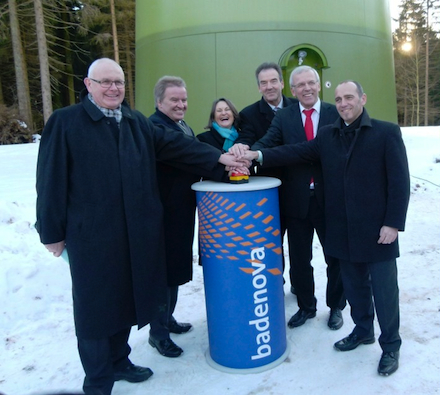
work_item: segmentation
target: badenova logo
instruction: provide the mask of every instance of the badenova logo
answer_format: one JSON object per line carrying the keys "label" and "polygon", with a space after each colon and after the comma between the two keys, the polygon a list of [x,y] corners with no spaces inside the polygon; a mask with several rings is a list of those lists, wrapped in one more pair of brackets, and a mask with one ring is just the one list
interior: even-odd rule
{"label": "badenova logo", "polygon": [[264,247],[251,249],[251,261],[252,265],[255,269],[252,273],[252,284],[255,290],[253,294],[255,319],[248,322],[250,326],[254,325],[258,333],[257,333],[255,341],[257,346],[256,355],[252,355],[250,359],[255,360],[267,357],[271,355],[270,337],[270,332],[269,309],[267,293],[267,278],[264,273],[266,266],[264,263],[265,255]]}

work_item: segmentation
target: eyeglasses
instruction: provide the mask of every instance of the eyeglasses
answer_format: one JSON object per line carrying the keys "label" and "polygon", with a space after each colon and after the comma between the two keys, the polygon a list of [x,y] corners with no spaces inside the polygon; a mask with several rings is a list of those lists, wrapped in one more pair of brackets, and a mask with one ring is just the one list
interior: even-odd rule
{"label": "eyeglasses", "polygon": [[296,85],[292,85],[292,87],[297,89],[301,89],[305,88],[306,85],[313,88],[318,82],[319,81],[315,81],[311,80],[311,81],[300,83]]}
{"label": "eyeglasses", "polygon": [[100,84],[101,87],[106,88],[106,89],[111,87],[113,83],[115,84],[116,88],[120,89],[125,87],[125,81],[119,80],[113,81],[108,79],[98,80],[92,78],[88,78],[91,80],[99,84]]}

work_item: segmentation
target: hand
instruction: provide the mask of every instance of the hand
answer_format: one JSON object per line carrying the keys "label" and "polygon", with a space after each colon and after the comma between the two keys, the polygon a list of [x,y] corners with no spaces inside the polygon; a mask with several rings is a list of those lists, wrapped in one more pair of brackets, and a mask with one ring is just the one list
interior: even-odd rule
{"label": "hand", "polygon": [[238,158],[244,157],[243,156],[245,151],[249,150],[250,148],[248,145],[240,143],[237,143],[230,147],[228,151],[231,155],[232,154]]}
{"label": "hand", "polygon": [[390,244],[394,242],[397,238],[398,234],[398,229],[386,226],[382,226],[382,227],[380,231],[380,236],[377,242],[379,244]]}
{"label": "hand", "polygon": [[245,159],[250,161],[257,160],[259,155],[258,154],[258,153],[259,152],[255,151],[248,150],[244,152],[243,156],[238,159],[242,160]]}
{"label": "hand", "polygon": [[241,173],[246,175],[250,175],[250,171],[249,171],[248,167],[238,167],[240,168],[235,167],[225,166],[225,170],[229,172],[228,174],[229,176],[230,177],[232,173],[236,172]]}
{"label": "hand", "polygon": [[219,158],[218,162],[221,163],[230,168],[238,168],[249,167],[251,163],[248,160],[244,159],[237,159],[233,154],[227,153],[223,153]]}
{"label": "hand", "polygon": [[50,244],[45,244],[45,246],[49,252],[54,253],[52,254],[56,257],[59,257],[62,253],[65,247],[65,242],[64,240],[59,242]]}

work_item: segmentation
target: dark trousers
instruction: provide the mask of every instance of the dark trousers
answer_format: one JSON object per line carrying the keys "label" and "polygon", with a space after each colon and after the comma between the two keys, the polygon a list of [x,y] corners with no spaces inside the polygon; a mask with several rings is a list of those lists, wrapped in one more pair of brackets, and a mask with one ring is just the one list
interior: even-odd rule
{"label": "dark trousers", "polygon": [[131,328],[129,328],[119,332],[112,336],[100,339],[82,339],[78,338],[78,348],[81,361],[86,376],[85,377],[83,387],[84,393],[88,395],[110,395],[114,384],[114,372],[120,370],[124,369],[131,364],[128,356],[131,351],[128,341]]}
{"label": "dark trousers", "polygon": [[165,310],[159,314],[158,318],[150,322],[150,335],[156,339],[161,340],[169,339],[170,333],[168,328],[170,322],[175,321],[173,314],[177,303],[178,293],[178,286],[171,287],[167,287],[167,304]]}
{"label": "dark trousers", "polygon": [[397,270],[396,260],[377,262],[356,263],[344,261],[340,261],[341,271],[346,296],[351,307],[351,315],[355,325],[353,332],[361,337],[374,336],[374,310],[375,308],[381,332],[379,342],[381,347],[384,352],[390,352],[399,351],[401,344],[401,339],[399,333],[400,320],[399,311],[399,293],[397,277]]}
{"label": "dark trousers", "polygon": [[[324,213],[318,204],[315,197],[313,195],[310,199],[309,211],[307,217],[303,219],[289,217],[285,217],[284,219],[288,234],[288,240],[290,264],[290,280],[295,289],[299,308],[309,312],[316,311],[317,301],[315,297],[314,268],[311,264],[312,256],[313,238],[315,229],[322,246],[325,242],[325,220]],[[339,260],[324,254],[325,260],[327,264],[327,275],[326,302],[328,307],[344,309],[346,303],[340,271]]]}

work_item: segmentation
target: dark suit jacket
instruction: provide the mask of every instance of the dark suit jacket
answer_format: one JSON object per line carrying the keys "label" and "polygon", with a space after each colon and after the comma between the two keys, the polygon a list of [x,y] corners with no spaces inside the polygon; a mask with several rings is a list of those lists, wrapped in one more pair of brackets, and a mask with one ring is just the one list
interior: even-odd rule
{"label": "dark suit jacket", "polygon": [[[236,143],[242,143],[251,146],[265,135],[268,130],[275,115],[272,109],[263,97],[262,99],[244,108],[240,113],[240,127],[239,136],[236,141]],[[278,178],[281,178],[282,170],[281,168],[272,168],[268,169],[258,169],[258,176],[270,176]],[[287,107],[293,104],[298,103],[297,99],[283,97],[283,108]]]}
{"label": "dark suit jacket", "polygon": [[[305,218],[308,212],[310,197],[310,181],[313,176],[316,196],[321,207],[324,208],[324,203],[322,179],[322,170],[319,162],[313,161],[297,165],[284,167],[281,176],[282,184],[280,188],[280,209],[282,214],[298,218]],[[299,103],[296,103],[286,108],[279,110],[271,125],[266,135],[252,146],[253,150],[275,147],[280,145],[301,143],[307,140],[301,117]],[[335,106],[325,102],[321,102],[320,116],[319,120],[318,129],[324,126],[332,123],[339,117]]]}
{"label": "dark suit jacket", "polygon": [[320,129],[316,139],[302,144],[285,145],[270,149],[262,149],[264,166],[293,165],[297,168],[302,163],[319,160],[322,164],[325,192],[326,236],[324,250],[329,255],[349,262],[379,262],[393,259],[400,255],[397,240],[389,245],[377,244],[382,225],[404,230],[406,215],[410,193],[409,173],[406,152],[399,126],[392,123],[370,119],[365,109],[360,126],[356,131],[353,143],[349,150],[345,144],[340,128],[341,119]]}
{"label": "dark suit jacket", "polygon": [[[180,285],[189,281],[192,279],[192,268],[193,254],[192,250],[194,234],[194,228],[196,201],[195,192],[191,189],[191,185],[200,180],[200,176],[177,168],[161,161],[157,161],[157,177],[161,201],[164,208],[164,220],[166,255],[168,286],[173,286]],[[155,125],[163,125],[170,129],[184,134],[181,128],[172,120],[166,115],[157,109],[149,118]]]}

